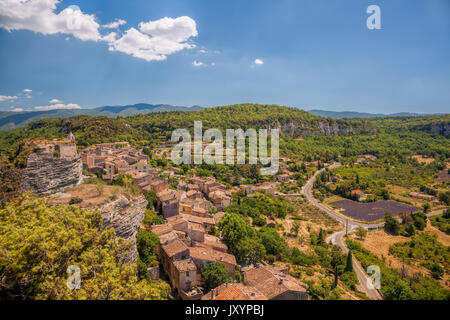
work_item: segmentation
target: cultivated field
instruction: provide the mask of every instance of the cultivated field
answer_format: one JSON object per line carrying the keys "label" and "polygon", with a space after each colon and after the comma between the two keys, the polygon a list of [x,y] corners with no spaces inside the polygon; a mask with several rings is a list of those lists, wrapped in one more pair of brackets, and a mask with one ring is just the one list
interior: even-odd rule
{"label": "cultivated field", "polygon": [[384,218],[384,214],[389,213],[393,216],[398,216],[403,213],[413,213],[422,209],[420,208],[398,203],[394,201],[386,200],[368,203],[361,203],[346,199],[346,200],[339,201],[331,203],[331,205],[343,209],[341,213],[357,220],[364,221],[376,221]]}

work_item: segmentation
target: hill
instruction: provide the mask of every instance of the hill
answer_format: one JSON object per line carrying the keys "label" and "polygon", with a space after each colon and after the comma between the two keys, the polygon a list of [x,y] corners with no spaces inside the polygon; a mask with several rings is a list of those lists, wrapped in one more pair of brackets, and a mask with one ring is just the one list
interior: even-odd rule
{"label": "hill", "polygon": [[[204,129],[213,128],[226,129],[247,128],[280,128],[282,132],[291,136],[297,136],[302,134],[325,135],[345,135],[369,129],[370,125],[363,120],[354,120],[328,119],[310,114],[300,109],[273,105],[242,104],[238,105],[202,109],[198,111],[185,112],[181,111],[163,112],[156,112],[116,118],[112,118],[105,116],[77,116],[66,119],[54,118],[37,120],[29,123],[22,127],[13,130],[0,132],[0,152],[7,154],[10,158],[16,154],[21,140],[34,137],[51,138],[62,138],[72,131],[75,136],[78,145],[83,146],[104,142],[128,141],[134,144],[146,143],[159,137],[163,136],[169,139],[173,131],[180,128],[192,129],[195,121],[202,120]],[[107,112],[109,107],[105,107]]]}
{"label": "hill", "polygon": [[423,154],[448,156],[448,139],[450,115],[434,116],[355,119],[335,119],[318,116],[296,108],[273,105],[240,104],[186,112],[178,111],[150,113],[114,118],[103,116],[78,116],[66,119],[43,119],[31,122],[24,126],[13,130],[0,132],[0,152],[13,160],[18,153],[20,144],[23,139],[36,137],[47,138],[62,138],[72,131],[79,146],[88,146],[96,143],[122,141],[127,141],[136,146],[157,146],[162,135],[164,141],[170,139],[172,132],[177,129],[192,129],[195,121],[202,121],[203,129],[216,128],[220,129],[279,128],[282,132],[283,141],[281,147],[291,157],[334,159],[339,154],[349,156],[361,154],[382,155],[394,145],[408,154]]}
{"label": "hill", "polygon": [[195,111],[200,110],[203,108],[198,106],[189,107],[175,106],[163,104],[159,104],[155,105],[142,103],[140,104],[121,106],[105,106],[93,109],[81,109],[61,110],[63,109],[44,111],[16,112],[0,112],[0,130],[11,130],[22,126],[30,122],[42,119],[51,118],[67,118],[84,115],[87,116],[104,116],[112,118],[141,114],[158,112],[181,111]]}
{"label": "hill", "polygon": [[340,112],[321,110],[310,110],[309,113],[316,115],[338,119],[342,119],[363,118],[386,117],[414,117],[421,116],[420,114],[414,113],[402,112],[404,113],[385,114],[377,113],[376,114],[372,113],[365,113],[350,111],[344,111]]}

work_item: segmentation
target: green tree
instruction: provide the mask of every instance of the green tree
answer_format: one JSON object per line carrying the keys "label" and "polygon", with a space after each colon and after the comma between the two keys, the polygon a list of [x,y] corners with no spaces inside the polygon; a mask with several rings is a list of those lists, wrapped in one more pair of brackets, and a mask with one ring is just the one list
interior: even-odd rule
{"label": "green tree", "polygon": [[264,246],[258,238],[244,238],[237,244],[236,251],[236,257],[239,264],[245,265],[249,265],[258,263],[262,261],[266,255],[266,251]]}
{"label": "green tree", "polygon": [[347,272],[352,272],[353,270],[353,264],[352,253],[350,249],[347,255],[346,265],[345,270]]}
{"label": "green tree", "polygon": [[292,234],[296,237],[297,237],[299,232],[300,226],[300,225],[298,221],[294,221],[294,222],[291,229]]}
{"label": "green tree", "polygon": [[232,252],[235,250],[238,244],[242,239],[247,238],[252,238],[256,237],[256,232],[247,221],[244,220],[239,214],[233,213],[227,213],[221,220],[218,225],[219,229],[222,233],[222,237],[226,242]]}
{"label": "green tree", "polygon": [[201,272],[205,280],[206,291],[209,291],[227,282],[232,280],[228,277],[228,273],[226,269],[224,264],[219,262],[211,262],[204,266],[201,270]]}
{"label": "green tree", "polygon": [[[137,271],[136,264],[126,265],[123,260],[128,257],[131,244],[127,241],[116,237],[113,229],[103,229],[102,217],[98,211],[83,210],[75,206],[47,206],[44,199],[27,196],[7,204],[4,209],[0,209],[0,277],[2,281],[0,292],[0,299],[74,299],[78,300],[157,299],[166,299],[169,287],[162,282],[139,281],[136,275]],[[67,270],[70,265],[79,266],[81,273],[81,289],[71,291],[66,284],[68,277]]]}
{"label": "green tree", "polygon": [[159,243],[159,239],[157,235],[149,231],[146,231],[142,229],[138,229],[137,238],[136,242],[137,248],[139,254],[139,258],[148,266],[153,262],[157,260],[156,255],[156,248]]}
{"label": "green tree", "polygon": [[386,231],[396,235],[400,234],[401,230],[401,224],[396,220],[398,219],[393,218],[391,214],[390,213],[386,213],[385,216],[385,225],[384,227]]}
{"label": "green tree", "polygon": [[360,240],[364,240],[367,235],[367,230],[365,228],[361,227],[359,227],[356,231],[356,235],[358,236]]}
{"label": "green tree", "polygon": [[148,228],[153,225],[160,225],[165,223],[164,217],[151,210],[147,209],[145,213],[144,220],[143,218],[142,224],[146,227]]}
{"label": "green tree", "polygon": [[147,208],[151,210],[153,210],[156,208],[157,204],[157,199],[155,191],[151,190],[145,193],[145,197],[148,203]]}
{"label": "green tree", "polygon": [[286,244],[283,238],[281,238],[276,229],[267,227],[264,227],[259,230],[259,234],[261,241],[265,248],[267,254],[271,254],[275,255],[280,254],[285,251]]}
{"label": "green tree", "polygon": [[447,206],[450,205],[450,191],[446,191],[448,192],[443,192],[439,194],[439,200],[447,205]]}
{"label": "green tree", "polygon": [[383,294],[385,299],[388,300],[410,300],[414,297],[414,293],[409,286],[408,283],[398,277],[395,277],[392,281],[388,283],[383,286]]}
{"label": "green tree", "polygon": [[21,175],[19,170],[15,168],[15,166],[6,159],[6,157],[1,156],[0,161],[0,208],[8,201],[12,198],[19,195],[20,183],[20,179]]}
{"label": "green tree", "polygon": [[429,268],[433,277],[433,278],[437,279],[441,279],[444,274],[444,270],[443,269],[439,264],[435,262]]}

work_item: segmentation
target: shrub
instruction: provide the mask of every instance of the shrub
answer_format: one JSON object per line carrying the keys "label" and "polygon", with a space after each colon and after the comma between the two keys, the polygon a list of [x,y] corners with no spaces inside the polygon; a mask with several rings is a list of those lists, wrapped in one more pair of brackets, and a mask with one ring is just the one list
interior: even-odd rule
{"label": "shrub", "polygon": [[70,205],[74,205],[82,203],[84,201],[81,198],[77,197],[73,197],[69,202]]}
{"label": "shrub", "polygon": [[353,290],[355,290],[356,286],[359,282],[357,277],[355,273],[350,271],[346,272],[344,272],[341,276],[341,281],[349,288]]}

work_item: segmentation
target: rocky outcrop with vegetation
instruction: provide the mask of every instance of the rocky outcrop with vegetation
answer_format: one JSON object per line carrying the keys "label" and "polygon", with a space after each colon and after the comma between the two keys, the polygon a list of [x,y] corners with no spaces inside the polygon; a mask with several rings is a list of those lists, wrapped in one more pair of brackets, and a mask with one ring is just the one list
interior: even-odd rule
{"label": "rocky outcrop with vegetation", "polygon": [[137,263],[138,252],[136,246],[136,236],[141,223],[144,218],[147,202],[144,196],[138,196],[130,199],[120,194],[116,199],[109,202],[99,207],[103,220],[103,228],[114,228],[115,232],[117,236],[131,242],[132,244],[129,255],[124,259],[127,264]]}

